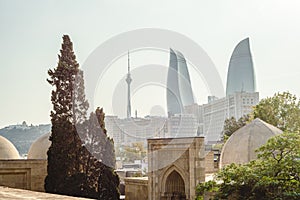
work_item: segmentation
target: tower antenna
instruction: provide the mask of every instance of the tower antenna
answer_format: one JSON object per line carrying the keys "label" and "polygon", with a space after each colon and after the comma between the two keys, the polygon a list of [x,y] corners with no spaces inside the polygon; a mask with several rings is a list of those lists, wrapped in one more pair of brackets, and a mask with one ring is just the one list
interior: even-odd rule
{"label": "tower antenna", "polygon": [[128,51],[128,71],[126,80],[127,84],[127,118],[131,118],[131,108],[130,93],[130,85],[132,81],[131,75],[130,72],[130,62],[129,49]]}

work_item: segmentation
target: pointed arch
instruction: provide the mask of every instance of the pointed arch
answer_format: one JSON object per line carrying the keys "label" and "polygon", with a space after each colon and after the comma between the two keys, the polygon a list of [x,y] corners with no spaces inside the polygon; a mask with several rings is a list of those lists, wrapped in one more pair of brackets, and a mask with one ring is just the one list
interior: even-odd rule
{"label": "pointed arch", "polygon": [[182,169],[175,165],[173,165],[166,169],[162,176],[161,183],[162,193],[163,195],[167,195],[174,194],[179,195],[183,197],[187,195],[188,189],[187,185],[188,181],[186,178],[185,174]]}
{"label": "pointed arch", "polygon": [[172,194],[180,194],[184,195],[185,193],[185,187],[183,178],[180,175],[176,170],[173,170],[169,175],[166,180],[165,187],[165,193]]}

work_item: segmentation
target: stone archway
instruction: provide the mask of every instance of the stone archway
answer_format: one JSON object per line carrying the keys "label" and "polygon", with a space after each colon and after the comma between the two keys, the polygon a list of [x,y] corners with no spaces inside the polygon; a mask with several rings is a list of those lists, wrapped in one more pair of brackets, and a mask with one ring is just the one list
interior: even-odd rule
{"label": "stone archway", "polygon": [[166,180],[165,187],[165,192],[164,196],[169,200],[184,200],[186,199],[185,190],[185,186],[184,181],[180,174],[175,170],[173,170],[168,176]]}
{"label": "stone archway", "polygon": [[203,137],[195,137],[191,138],[185,137],[187,138],[162,138],[148,139],[148,181],[148,196],[149,200],[188,200],[186,199],[192,200],[196,198],[196,193],[195,189],[197,184],[205,181],[205,162],[204,139]]}

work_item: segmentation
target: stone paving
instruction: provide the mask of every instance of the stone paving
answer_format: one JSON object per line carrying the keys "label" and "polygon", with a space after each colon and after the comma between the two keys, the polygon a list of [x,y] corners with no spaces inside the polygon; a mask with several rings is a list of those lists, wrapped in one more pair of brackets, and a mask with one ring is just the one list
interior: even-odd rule
{"label": "stone paving", "polygon": [[73,197],[61,195],[45,193],[19,189],[10,188],[6,187],[0,186],[0,200],[44,200],[89,200],[91,199],[83,198]]}

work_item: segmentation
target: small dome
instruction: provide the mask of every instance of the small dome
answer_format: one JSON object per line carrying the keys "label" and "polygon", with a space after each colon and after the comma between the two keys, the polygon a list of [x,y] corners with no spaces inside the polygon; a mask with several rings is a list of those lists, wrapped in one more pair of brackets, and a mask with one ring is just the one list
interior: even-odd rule
{"label": "small dome", "polygon": [[20,159],[19,153],[18,151],[12,143],[8,140],[2,136],[0,136],[0,160],[3,159]]}
{"label": "small dome", "polygon": [[51,141],[50,143],[49,138],[51,133],[50,132],[46,134],[45,134],[40,137],[35,141],[32,144],[29,149],[27,159],[47,159],[47,152],[51,144]]}
{"label": "small dome", "polygon": [[220,161],[221,167],[233,163],[242,164],[247,163],[257,158],[257,153],[254,151],[266,143],[268,139],[283,132],[279,129],[257,118],[251,122],[238,130],[232,134],[224,145],[222,150],[221,155]]}

